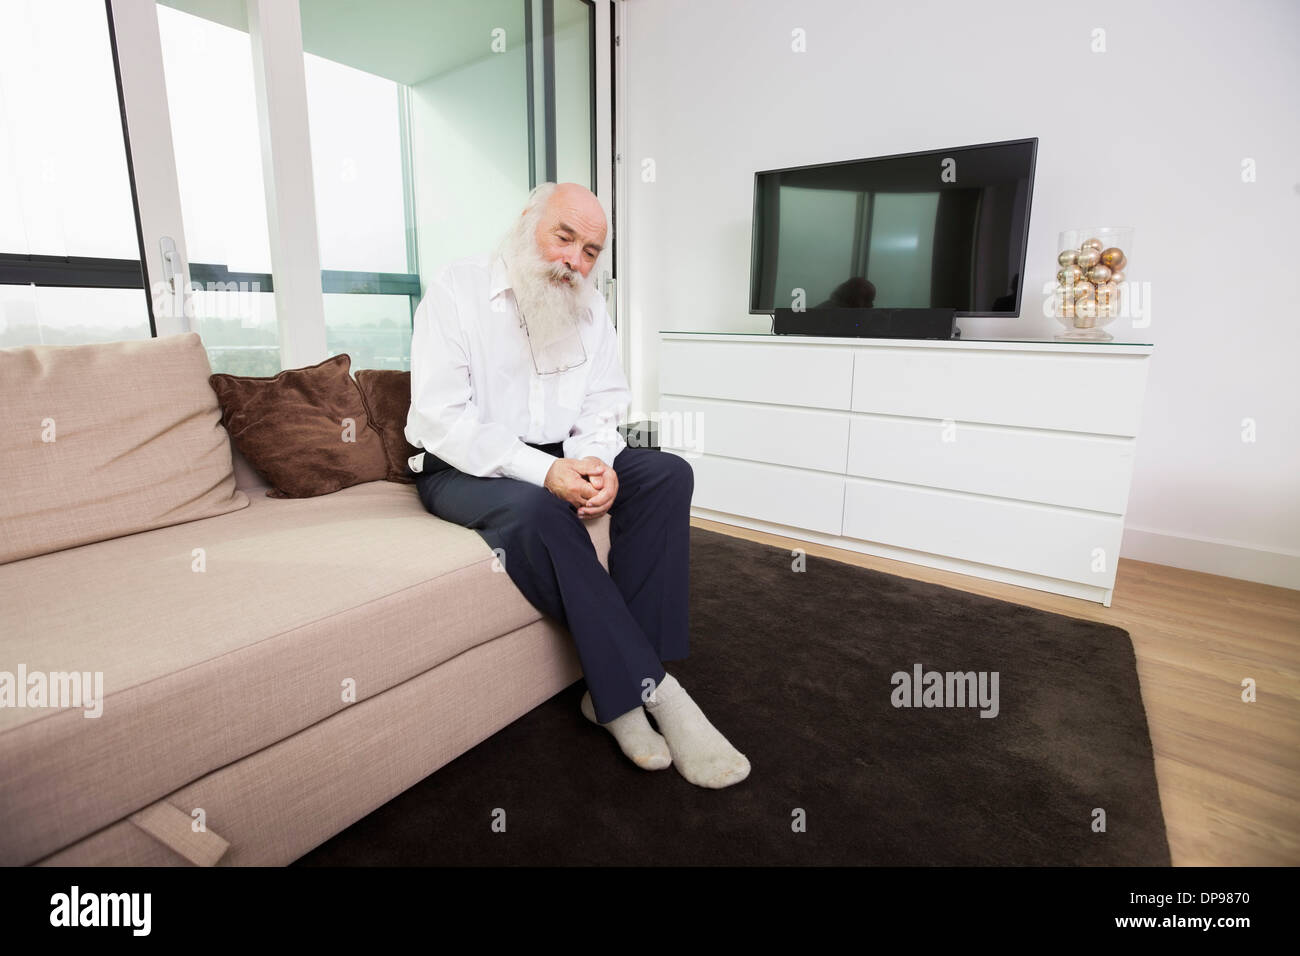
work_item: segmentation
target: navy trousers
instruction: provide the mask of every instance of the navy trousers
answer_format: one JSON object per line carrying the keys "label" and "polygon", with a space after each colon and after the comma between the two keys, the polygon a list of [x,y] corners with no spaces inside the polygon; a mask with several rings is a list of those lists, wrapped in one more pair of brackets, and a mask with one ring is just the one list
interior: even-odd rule
{"label": "navy trousers", "polygon": [[[603,566],[576,507],[541,487],[514,478],[470,476],[427,454],[425,473],[414,475],[422,503],[433,515],[475,530],[497,554],[505,571],[532,605],[567,628],[574,640],[598,721],[604,723],[640,706],[647,678],[657,686],[666,674],[661,662],[688,656],[689,511],[695,476],[688,460],[656,449],[628,446],[612,462],[620,484],[610,510],[608,573]],[[563,457],[562,443],[531,445],[557,457]]]}

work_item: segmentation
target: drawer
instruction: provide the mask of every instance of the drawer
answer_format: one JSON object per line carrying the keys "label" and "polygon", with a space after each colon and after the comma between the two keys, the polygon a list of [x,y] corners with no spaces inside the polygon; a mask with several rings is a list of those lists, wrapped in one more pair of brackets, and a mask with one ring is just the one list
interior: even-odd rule
{"label": "drawer", "polygon": [[847,471],[851,475],[1123,515],[1126,509],[1133,465],[1135,439],[1060,432],[1018,429],[962,422],[946,428],[942,422],[926,419],[855,417],[851,422]]}
{"label": "drawer", "polygon": [[660,342],[660,393],[667,395],[694,396],[787,405],[847,410],[851,396],[853,371],[853,349],[824,346],[805,346],[706,341],[694,342],[668,340]]}
{"label": "drawer", "polygon": [[683,455],[690,463],[694,472],[694,488],[692,506],[835,535],[840,535],[845,478],[841,475],[796,470],[779,466],[730,459]]}
{"label": "drawer", "polygon": [[661,447],[712,455],[800,467],[842,474],[849,446],[850,415],[846,412],[831,412],[808,409],[731,403],[702,399],[665,396],[660,401],[658,436]]}
{"label": "drawer", "polygon": [[[1105,588],[1113,587],[1123,528],[1121,517],[1059,509],[1054,506],[980,498],[960,493],[846,478],[843,528],[847,537]],[[1094,552],[1099,547],[1105,554],[1101,571],[1093,571]]]}
{"label": "drawer", "polygon": [[1070,355],[1052,352],[971,351],[882,348],[857,348],[855,352],[852,410],[890,415],[1032,427],[1131,437],[1137,434],[1146,379],[1146,356]]}

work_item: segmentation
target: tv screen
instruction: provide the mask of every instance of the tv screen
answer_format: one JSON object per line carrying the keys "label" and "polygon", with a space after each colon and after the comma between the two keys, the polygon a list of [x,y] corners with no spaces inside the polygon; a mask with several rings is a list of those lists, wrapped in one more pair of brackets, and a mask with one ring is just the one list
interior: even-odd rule
{"label": "tv screen", "polygon": [[771,313],[777,308],[951,308],[967,316],[1016,316],[1020,310],[1037,138],[776,170],[756,172],[751,279],[751,313]]}

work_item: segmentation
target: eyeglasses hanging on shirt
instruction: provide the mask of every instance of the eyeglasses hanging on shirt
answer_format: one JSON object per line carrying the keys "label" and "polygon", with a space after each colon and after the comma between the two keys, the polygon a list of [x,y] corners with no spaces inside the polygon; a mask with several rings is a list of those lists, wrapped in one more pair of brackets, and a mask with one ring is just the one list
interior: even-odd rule
{"label": "eyeglasses hanging on shirt", "polygon": [[[543,356],[550,355],[552,359],[542,364],[556,365],[558,359],[558,367],[542,369],[532,342],[522,310],[519,310],[521,327],[525,330],[533,360],[534,368],[538,375],[551,375],[578,367],[587,362],[587,356],[579,328],[575,328],[571,335],[557,340],[543,349]],[[580,350],[582,358],[575,361]],[[578,348],[572,348],[574,339]],[[559,346],[565,346],[562,350]]]}

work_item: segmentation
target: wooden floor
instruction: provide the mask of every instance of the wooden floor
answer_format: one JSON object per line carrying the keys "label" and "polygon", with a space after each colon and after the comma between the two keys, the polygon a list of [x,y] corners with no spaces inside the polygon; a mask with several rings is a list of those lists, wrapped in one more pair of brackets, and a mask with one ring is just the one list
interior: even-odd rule
{"label": "wooden floor", "polygon": [[[1300,591],[1120,558],[1111,606],[877,557],[692,517],[694,526],[918,580],[931,582],[1044,610],[1120,626],[1131,634],[1155,756],[1155,767],[1174,866],[1297,865],[1300,861]],[[1255,679],[1256,702],[1242,702],[1244,678]]]}

